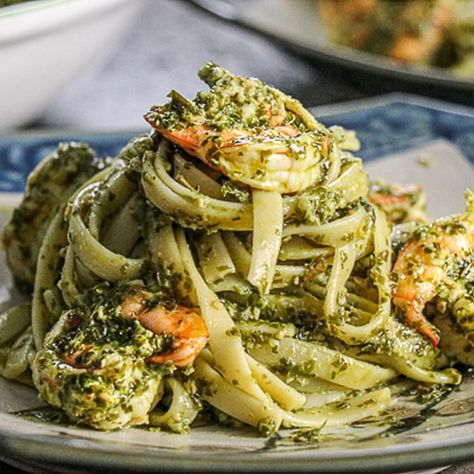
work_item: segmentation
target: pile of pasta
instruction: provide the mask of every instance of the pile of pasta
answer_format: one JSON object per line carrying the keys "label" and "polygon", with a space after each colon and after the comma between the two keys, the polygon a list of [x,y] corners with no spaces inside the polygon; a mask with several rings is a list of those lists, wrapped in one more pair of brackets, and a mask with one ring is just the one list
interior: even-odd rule
{"label": "pile of pasta", "polygon": [[[206,102],[206,112],[214,113],[209,101],[218,98],[221,112],[238,103],[239,86],[258,106],[270,99],[280,100],[287,120],[302,130],[296,137],[287,132],[258,139],[248,133],[234,148],[222,146],[209,164],[171,140],[163,121],[147,135],[132,140],[116,158],[97,158],[89,146],[73,143],[63,144],[31,174],[23,201],[4,230],[3,240],[10,269],[20,287],[33,289],[32,302],[19,305],[4,313],[0,322],[0,358],[4,378],[27,380],[32,369],[34,382],[42,398],[65,412],[69,420],[103,430],[147,423],[180,432],[186,431],[199,414],[205,413],[224,423],[235,419],[270,435],[283,427],[316,427],[346,424],[384,411],[395,401],[389,385],[401,375],[426,384],[459,384],[461,375],[449,365],[448,359],[414,328],[409,327],[392,311],[390,273],[392,262],[391,226],[382,210],[367,200],[368,180],[360,159],[352,155],[358,144],[354,135],[338,127],[328,129],[318,122],[296,101],[254,79],[241,79],[214,65],[206,65],[201,73],[212,91],[190,103],[175,92],[165,109],[152,108],[146,119],[153,124],[158,110],[185,121],[184,107],[193,113]],[[140,329],[137,321],[119,323],[120,305],[115,295],[134,285],[142,285],[160,301],[173,301],[197,311],[208,330],[208,343],[185,368],[149,363],[149,354],[157,350],[152,331]],[[275,152],[297,162],[302,151],[313,153],[310,175],[274,172],[261,159]],[[64,351],[79,339],[88,352],[85,358]]]}

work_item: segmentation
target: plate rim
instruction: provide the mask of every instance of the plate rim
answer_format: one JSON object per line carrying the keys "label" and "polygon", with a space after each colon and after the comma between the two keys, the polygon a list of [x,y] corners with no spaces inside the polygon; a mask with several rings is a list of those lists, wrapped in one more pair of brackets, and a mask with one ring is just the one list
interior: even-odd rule
{"label": "plate rim", "polygon": [[[145,445],[129,445],[126,450],[121,450],[121,441],[95,440],[70,436],[60,432],[56,435],[31,435],[24,432],[13,435],[4,427],[0,425],[0,445],[3,449],[3,454],[35,461],[65,463],[75,466],[91,466],[89,454],[94,456],[96,466],[144,471],[165,471],[172,469],[177,472],[219,471],[235,462],[232,466],[234,472],[275,472],[275,461],[279,464],[278,470],[290,470],[294,472],[314,472],[321,473],[354,472],[399,472],[414,469],[437,467],[473,460],[474,435],[461,438],[462,442],[442,439],[419,446],[399,445],[395,444],[381,448],[364,448],[325,453],[321,456],[314,456],[318,451],[317,447],[303,455],[292,459],[287,452],[272,452],[270,459],[260,450],[231,453],[221,451],[199,458],[194,451],[166,448],[160,453]],[[11,417],[15,419],[14,415],[4,415],[0,418]],[[158,467],[156,461],[161,462]]]}
{"label": "plate rim", "polygon": [[[470,106],[439,99],[403,92],[390,92],[361,98],[320,105],[302,104],[319,118],[331,117],[336,115],[360,111],[400,103],[431,109],[447,113],[451,113],[474,118],[474,106]],[[110,137],[123,135],[142,134],[150,130],[144,123],[143,128],[96,129],[82,128],[40,128],[13,131],[0,131],[0,143],[14,139],[25,140],[43,138],[53,138],[57,136],[71,137],[84,136],[105,136]]]}
{"label": "plate rim", "polygon": [[321,114],[322,117],[355,112],[378,107],[399,103],[426,108],[446,113],[456,114],[469,117],[474,119],[474,107],[434,98],[426,97],[420,95],[402,92],[393,92],[389,93],[376,95],[370,97],[350,100],[329,104],[308,107],[315,114]]}

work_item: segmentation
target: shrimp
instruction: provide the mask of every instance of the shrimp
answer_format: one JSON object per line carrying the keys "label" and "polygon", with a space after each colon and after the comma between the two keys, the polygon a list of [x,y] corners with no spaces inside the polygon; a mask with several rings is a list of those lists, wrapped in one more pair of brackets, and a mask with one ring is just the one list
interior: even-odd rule
{"label": "shrimp", "polygon": [[368,197],[371,202],[383,210],[386,214],[390,222],[397,224],[409,222],[413,222],[426,223],[427,219],[425,209],[426,201],[426,197],[421,186],[417,185],[383,184],[384,182],[376,181],[371,183]]}
{"label": "shrimp", "polygon": [[440,348],[445,355],[464,364],[474,366],[474,252],[471,252],[470,256],[461,262],[458,270],[455,274],[455,278],[451,278],[444,281],[439,292],[439,301],[436,307],[438,313],[432,321],[441,332],[441,341]]}
{"label": "shrimp", "polygon": [[407,30],[396,36],[387,55],[393,58],[402,61],[417,63],[424,63],[429,62],[441,45],[446,40],[447,34],[447,30],[451,22],[454,13],[453,2],[447,1],[441,1],[436,3],[430,12],[426,11],[427,5],[423,2],[411,2],[407,4],[401,17],[407,22],[413,21],[418,18],[419,22],[424,21],[425,26],[421,33],[417,34]]}
{"label": "shrimp", "polygon": [[203,320],[194,310],[180,306],[170,310],[156,300],[156,295],[139,284],[132,283],[89,295],[92,303],[66,310],[47,335],[43,347],[36,355],[31,365],[33,380],[42,398],[51,405],[62,409],[70,420],[104,430],[109,430],[148,423],[150,413],[157,401],[157,394],[163,377],[179,367],[192,363],[208,340],[207,328]]}
{"label": "shrimp", "polygon": [[146,359],[160,349],[160,340],[148,331],[139,323],[114,316],[108,312],[108,306],[101,304],[94,308],[73,308],[63,313],[46,337],[43,348],[37,353],[31,365],[33,381],[41,396],[48,404],[61,409],[72,422],[84,424],[102,430],[110,430],[149,423],[148,414],[156,404],[156,395],[163,377],[163,369],[146,363]]}
{"label": "shrimp", "polygon": [[144,117],[160,134],[209,166],[234,180],[255,188],[283,193],[293,193],[309,187],[317,181],[321,173],[321,161],[328,159],[336,143],[335,135],[325,128],[297,101],[255,79],[238,77],[215,65],[207,64],[198,74],[212,87],[209,93],[200,92],[194,101],[189,101],[174,91],[170,94],[172,101],[160,107],[153,107]]}
{"label": "shrimp", "polygon": [[438,294],[440,286],[447,277],[450,270],[457,260],[465,258],[474,247],[474,195],[473,191],[466,191],[467,208],[465,213],[436,221],[432,224],[423,228],[418,237],[408,241],[400,253],[393,267],[393,273],[395,277],[395,285],[393,295],[393,303],[405,312],[407,323],[415,327],[431,341],[436,348],[440,340],[434,328],[426,319],[423,314],[423,310],[426,304]]}
{"label": "shrimp", "polygon": [[149,305],[147,303],[153,295],[142,289],[130,294],[121,302],[121,315],[126,318],[136,318],[147,329],[158,335],[172,336],[171,352],[147,357],[146,362],[181,367],[192,363],[206,344],[208,339],[208,332],[207,327],[202,318],[192,309],[179,305],[171,310],[160,304]]}

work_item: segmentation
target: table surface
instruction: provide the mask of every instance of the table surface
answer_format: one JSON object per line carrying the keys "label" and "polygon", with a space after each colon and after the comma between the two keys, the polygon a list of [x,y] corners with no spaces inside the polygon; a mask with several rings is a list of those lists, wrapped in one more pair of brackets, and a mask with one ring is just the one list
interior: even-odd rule
{"label": "table surface", "polygon": [[[164,102],[169,89],[176,89],[186,96],[192,96],[202,87],[195,73],[205,61],[213,61],[240,75],[256,76],[301,100],[307,106],[319,105],[364,98],[379,93],[363,84],[354,84],[350,82],[346,72],[315,63],[286,50],[277,43],[249,30],[219,19],[183,0],[142,0],[143,10],[106,61],[94,69],[83,71],[58,98],[56,102],[36,121],[25,128],[29,130],[42,129],[89,130],[116,130],[145,129],[143,115],[152,104]],[[47,472],[62,472],[58,465],[48,470],[38,466],[29,466],[3,458],[0,462],[0,473]],[[464,466],[456,473],[474,473],[474,464]]]}

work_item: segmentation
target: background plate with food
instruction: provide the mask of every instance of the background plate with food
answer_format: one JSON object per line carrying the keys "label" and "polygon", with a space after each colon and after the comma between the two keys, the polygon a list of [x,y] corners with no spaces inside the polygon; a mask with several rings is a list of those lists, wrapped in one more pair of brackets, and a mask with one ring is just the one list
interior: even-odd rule
{"label": "background plate with food", "polygon": [[[454,68],[441,67],[425,64],[433,51],[428,47],[422,48],[425,54],[420,54],[419,63],[396,60],[388,57],[387,48],[380,48],[380,52],[367,52],[368,47],[361,41],[360,48],[347,46],[347,34],[343,45],[332,40],[336,35],[329,25],[340,30],[344,21],[346,28],[358,29],[349,23],[349,16],[340,17],[336,25],[330,21],[325,22],[317,0],[303,0],[296,2],[289,0],[191,0],[196,4],[219,16],[256,30],[299,53],[311,58],[323,67],[333,69],[337,75],[343,74],[344,79],[356,82],[370,92],[376,93],[402,90],[454,100],[472,105],[471,95],[474,90],[474,79],[472,75],[472,28],[472,4],[469,0],[459,6],[461,21],[457,27],[456,34],[462,44],[463,58]],[[389,4],[403,2],[346,2],[338,0],[327,0],[330,7],[327,16],[333,19],[331,13],[335,7],[341,9],[345,3],[349,10],[357,10],[358,5]],[[386,40],[389,33],[384,33],[379,36]],[[434,40],[429,39],[429,44],[434,44]],[[424,3],[415,0],[410,3]],[[452,51],[445,54],[452,57]],[[390,24],[385,28],[390,30]],[[424,2],[430,4],[436,2]]]}

